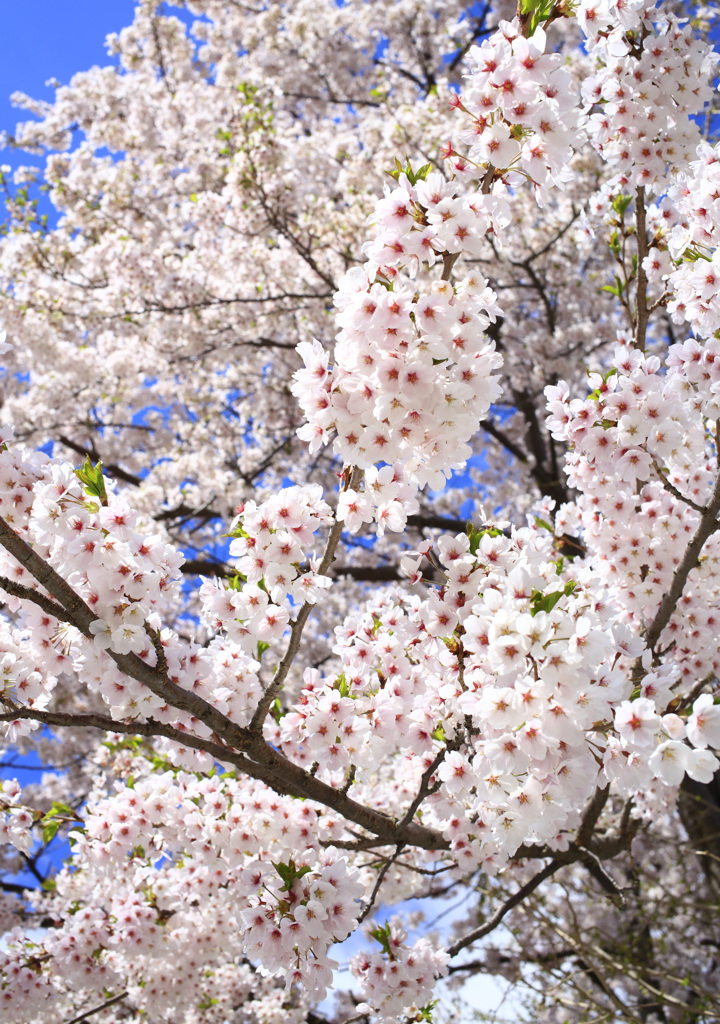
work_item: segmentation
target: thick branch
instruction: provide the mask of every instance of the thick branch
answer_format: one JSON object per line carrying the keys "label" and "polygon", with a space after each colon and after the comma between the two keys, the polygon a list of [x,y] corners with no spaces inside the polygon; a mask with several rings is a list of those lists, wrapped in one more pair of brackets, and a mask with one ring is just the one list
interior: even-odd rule
{"label": "thick branch", "polygon": [[73,623],[73,619],[64,608],[36,590],[13,581],[4,576],[0,576],[0,589],[13,596],[21,599],[31,601],[48,614],[62,621]]}
{"label": "thick branch", "polygon": [[[232,747],[243,750],[247,744],[248,734],[230,721],[220,712],[199,696],[183,689],[134,654],[122,655],[109,650],[107,654],[122,672],[139,682],[170,705],[202,721]],[[15,532],[4,519],[0,516],[0,544],[21,563],[69,614],[71,623],[85,636],[92,639],[91,624],[99,618],[64,579],[34,551],[32,547]]]}
{"label": "thick branch", "polygon": [[598,820],[607,802],[609,795],[609,785],[602,788],[597,788],[593,796],[585,809],[581,823],[577,833],[577,844],[580,846],[586,846],[590,840]]}
{"label": "thick branch", "polygon": [[[182,745],[208,753],[219,762],[231,764],[243,773],[264,783],[277,792],[304,797],[330,808],[348,820],[379,837],[385,845],[417,846],[429,850],[446,850],[450,843],[439,833],[415,823],[401,824],[382,812],[357,803],[341,790],[332,787],[311,775],[257,737],[248,743],[246,753],[238,752],[210,739],[200,738],[163,723],[152,720],[145,722],[120,722],[95,714],[75,714],[40,711],[25,707],[0,715],[0,722],[28,719],[59,727],[87,727],[132,735],[161,736]],[[369,840],[368,846],[378,845],[376,841]]]}

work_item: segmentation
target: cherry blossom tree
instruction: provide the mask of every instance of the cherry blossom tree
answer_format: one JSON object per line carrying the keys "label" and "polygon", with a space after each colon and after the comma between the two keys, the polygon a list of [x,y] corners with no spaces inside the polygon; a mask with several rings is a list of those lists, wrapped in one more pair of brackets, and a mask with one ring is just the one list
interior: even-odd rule
{"label": "cherry blossom tree", "polygon": [[[5,777],[0,786],[0,830],[7,850],[1,887],[0,1020],[11,1022],[410,1022],[457,1016],[467,978],[490,973],[516,984],[518,1020],[710,1022],[720,1013],[718,974],[720,683],[720,146],[715,141],[713,10],[635,0],[522,0],[519,6],[446,0],[292,0],[253,7],[230,0],[191,0],[181,9],[141,0],[132,25],[107,41],[114,64],[77,75],[48,105],[17,97],[33,116],[11,140],[39,165],[2,170],[8,218],[0,249],[4,424],[0,441],[0,646]],[[349,936],[351,982],[331,997]],[[463,906],[444,928],[437,920],[451,900]],[[37,785],[14,765],[41,767]]]}

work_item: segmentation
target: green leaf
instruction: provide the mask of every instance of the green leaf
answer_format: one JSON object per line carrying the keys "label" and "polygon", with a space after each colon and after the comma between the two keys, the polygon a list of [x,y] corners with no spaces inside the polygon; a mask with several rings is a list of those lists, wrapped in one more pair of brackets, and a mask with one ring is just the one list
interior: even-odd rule
{"label": "green leaf", "polygon": [[57,819],[52,819],[45,824],[42,831],[42,838],[43,844],[49,843],[55,836],[60,826],[61,822]]}
{"label": "green leaf", "polygon": [[542,518],[538,516],[534,516],[535,523],[538,527],[543,528],[554,534],[554,527]]}
{"label": "green leaf", "polygon": [[219,1003],[219,999],[205,996],[198,1005],[198,1010],[204,1011],[209,1009]]}
{"label": "green leaf", "polygon": [[621,299],[624,288],[623,282],[616,274],[615,279],[615,283],[611,285],[604,285],[601,290],[609,293]]}
{"label": "green leaf", "polygon": [[470,541],[470,551],[473,555],[477,553],[482,539],[486,534],[493,538],[501,535],[502,531],[494,527],[475,528],[473,524],[469,522],[466,527],[466,532]]}
{"label": "green leaf", "polygon": [[46,817],[57,815],[75,816],[70,806],[64,802],[53,802],[50,811],[46,813]]}
{"label": "green leaf", "polygon": [[236,572],[236,574],[226,582],[226,589],[237,591],[242,590],[243,585],[247,582],[247,578],[242,573]]}
{"label": "green leaf", "polygon": [[376,927],[369,932],[370,936],[378,941],[385,952],[391,960],[396,959],[394,954],[390,946],[391,936],[390,926],[388,922],[385,925]]}
{"label": "green leaf", "polygon": [[276,697],[272,705],[270,710],[273,717],[277,725],[285,713],[282,708],[280,701],[278,697]]}
{"label": "green leaf", "polygon": [[682,255],[682,260],[688,262],[695,262],[700,259],[702,259],[711,262],[712,260],[711,256],[703,252],[695,245],[687,248]]}
{"label": "green leaf", "polygon": [[552,16],[559,16],[564,13],[562,0],[556,4],[554,0],[520,0],[520,13],[524,22],[528,24],[528,34],[532,35],[537,27],[542,23],[549,20]]}
{"label": "green leaf", "polygon": [[294,883],[312,870],[309,866],[304,866],[297,868],[293,859],[290,859],[287,864],[280,862],[272,862],[273,866],[280,876],[284,884],[279,891],[289,891]]}
{"label": "green leaf", "polygon": [[83,485],[85,492],[93,497],[99,498],[102,504],[106,506],[108,502],[106,490],[102,472],[102,464],[100,460],[95,467],[90,460],[89,456],[87,456],[81,468],[75,470],[75,474]]}
{"label": "green leaf", "polygon": [[617,213],[620,218],[623,218],[628,206],[631,204],[633,197],[629,195],[625,195],[621,193],[614,197],[612,201],[612,208]]}
{"label": "green leaf", "polygon": [[563,596],[568,596],[573,593],[577,586],[576,581],[568,581],[561,590],[544,593],[534,589],[531,596],[531,615],[534,616],[542,611],[547,613],[551,612]]}
{"label": "green leaf", "polygon": [[431,164],[428,163],[420,167],[417,171],[414,172],[408,158],[404,167],[396,157],[395,159],[395,168],[386,172],[390,176],[394,178],[397,182],[402,174],[406,175],[411,185],[415,185],[420,180],[426,180],[427,176],[431,169]]}

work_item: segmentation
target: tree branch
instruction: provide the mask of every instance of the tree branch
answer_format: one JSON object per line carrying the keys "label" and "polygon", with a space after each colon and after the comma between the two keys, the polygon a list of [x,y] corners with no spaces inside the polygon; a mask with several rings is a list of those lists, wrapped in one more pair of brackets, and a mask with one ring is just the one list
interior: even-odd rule
{"label": "tree branch", "polygon": [[32,602],[48,614],[62,621],[74,624],[74,620],[64,608],[36,590],[13,581],[4,576],[0,576],[0,589],[15,597]]}
{"label": "tree branch", "polygon": [[661,634],[668,623],[681,596],[691,570],[696,566],[699,556],[706,541],[720,526],[717,517],[720,507],[720,474],[719,472],[708,504],[703,511],[695,533],[688,545],[681,561],[674,574],[670,587],[663,597],[653,620],[646,632],[644,637],[647,649],[654,650]]}
{"label": "tree branch", "polygon": [[102,1011],[126,998],[128,994],[127,989],[119,994],[107,1000],[103,1003],[69,1020],[64,1024],[79,1024],[95,1014]]}
{"label": "tree branch", "polygon": [[645,191],[643,186],[638,186],[636,193],[635,215],[636,223],[637,257],[634,347],[644,352],[649,318],[649,312],[647,302],[647,294],[648,280],[642,264],[648,253],[646,222]]}
{"label": "tree branch", "polygon": [[[305,601],[292,626],[290,638],[285,654],[278,665],[271,682],[258,704],[249,727],[250,734],[256,735],[260,733],[270,707],[282,687],[299,648],[303,630],[313,608],[313,604]],[[319,575],[324,575],[330,567],[342,534],[344,523],[337,519],[330,531],[323,556],[317,571]],[[344,490],[353,489],[359,484],[363,474],[362,470],[356,467],[348,473]]]}
{"label": "tree branch", "polygon": [[508,912],[520,903],[546,880],[564,866],[564,862],[553,860],[534,876],[513,895],[505,901],[485,924],[468,933],[447,949],[448,954],[452,958],[460,951],[491,932],[499,925]]}

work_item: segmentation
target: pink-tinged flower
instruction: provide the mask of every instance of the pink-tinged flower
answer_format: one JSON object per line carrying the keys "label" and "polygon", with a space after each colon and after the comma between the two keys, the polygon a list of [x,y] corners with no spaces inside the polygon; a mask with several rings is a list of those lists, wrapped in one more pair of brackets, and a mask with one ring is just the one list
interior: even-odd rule
{"label": "pink-tinged flower", "polygon": [[300,601],[315,604],[322,592],[332,586],[332,578],[315,572],[308,572],[301,575],[293,584],[291,588],[292,597]]}
{"label": "pink-tinged flower", "polygon": [[511,137],[509,125],[499,121],[484,131],[474,148],[481,160],[485,161],[499,168],[508,168],[520,154],[520,145],[517,140]]}
{"label": "pink-tinged flower", "polygon": [[143,626],[129,622],[125,622],[111,630],[111,644],[112,650],[119,654],[139,653],[145,649],[150,642]]}
{"label": "pink-tinged flower", "polygon": [[112,630],[109,624],[104,619],[96,619],[91,623],[89,628],[94,640],[95,645],[102,649],[108,649],[112,644]]}
{"label": "pink-tinged flower", "polygon": [[287,609],[273,604],[268,606],[261,615],[257,623],[255,632],[258,640],[265,642],[269,642],[282,636],[289,621],[289,613]]}
{"label": "pink-tinged flower", "polygon": [[662,726],[662,721],[657,714],[654,702],[647,698],[638,698],[632,701],[623,701],[619,708],[615,711],[615,727],[626,745],[632,747],[647,747],[653,745],[655,736]]}
{"label": "pink-tinged flower", "polygon": [[378,505],[376,514],[377,522],[377,530],[378,536],[382,536],[386,530],[393,532],[402,532],[405,528],[407,521],[407,513],[400,501],[394,500],[381,503]]}
{"label": "pink-tinged flower", "polygon": [[97,514],[100,525],[114,536],[122,540],[129,540],[133,535],[139,517],[137,512],[132,509],[124,499],[111,495],[108,506],[101,506]]}
{"label": "pink-tinged flower", "polygon": [[704,693],[697,698],[693,705],[693,712],[687,723],[687,737],[696,748],[712,747],[720,750],[720,705],[716,705],[712,694]]}
{"label": "pink-tinged flower", "polygon": [[455,795],[460,795],[469,791],[477,780],[466,758],[458,752],[454,751],[447,755],[438,770],[438,775],[449,792]]}
{"label": "pink-tinged flower", "polygon": [[659,745],[649,758],[649,766],[655,775],[661,779],[667,786],[676,786],[680,785],[687,769],[692,751],[684,743],[674,740],[670,740]]}
{"label": "pink-tinged flower", "polygon": [[720,766],[720,762],[710,751],[702,749],[692,749],[688,748],[686,772],[695,781],[705,784],[711,783]]}
{"label": "pink-tinged flower", "polygon": [[355,533],[361,528],[363,524],[371,522],[373,518],[372,504],[366,495],[353,489],[349,489],[339,494],[337,512],[337,519],[345,523],[346,527],[350,533]]}

